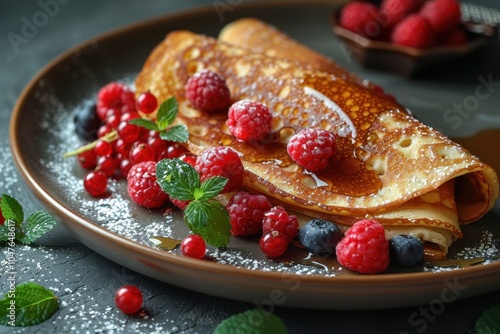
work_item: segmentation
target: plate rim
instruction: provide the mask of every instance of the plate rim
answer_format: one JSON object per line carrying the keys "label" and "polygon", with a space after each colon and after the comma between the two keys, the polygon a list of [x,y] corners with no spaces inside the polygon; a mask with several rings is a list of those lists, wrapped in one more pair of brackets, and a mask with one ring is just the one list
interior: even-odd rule
{"label": "plate rim", "polygon": [[[257,279],[272,282],[281,281],[283,273],[240,268],[229,265],[183,257],[144,245],[121,236],[95,223],[86,220],[52,196],[47,188],[33,174],[21,150],[18,140],[19,119],[23,113],[25,103],[37,88],[38,83],[52,71],[56,70],[60,64],[79,51],[83,50],[96,43],[102,43],[137,29],[143,29],[149,26],[154,26],[166,21],[208,14],[209,10],[214,10],[210,5],[199,7],[149,18],[113,29],[94,36],[68,49],[45,65],[27,84],[19,96],[14,106],[9,123],[9,143],[14,163],[23,180],[43,206],[55,214],[58,219],[74,233],[75,226],[84,228],[86,232],[94,234],[103,239],[111,239],[115,245],[128,250],[138,251],[141,256],[149,257],[157,261],[166,261],[170,264],[182,267],[191,270],[207,270],[215,274],[222,274],[227,275],[230,270],[231,275],[248,277],[249,273]],[[333,276],[289,274],[298,277],[303,282],[320,286],[327,284],[338,285],[353,285],[373,288],[374,284],[381,286],[397,283],[402,286],[412,285],[416,282],[423,284],[435,284],[458,276],[473,279],[495,273],[500,273],[500,260],[487,264],[454,270],[435,272],[421,272],[367,275],[347,275]],[[281,6],[285,7],[298,6],[307,8],[320,5],[336,5],[331,1],[316,1],[306,2],[301,1],[279,2],[256,2],[240,4],[242,10]],[[344,1],[338,0],[339,4]]]}

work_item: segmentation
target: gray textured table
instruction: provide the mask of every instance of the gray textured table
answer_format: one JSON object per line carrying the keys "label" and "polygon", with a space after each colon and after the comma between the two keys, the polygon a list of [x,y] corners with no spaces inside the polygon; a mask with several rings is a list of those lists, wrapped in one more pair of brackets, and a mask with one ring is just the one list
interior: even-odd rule
{"label": "gray textured table", "polygon": [[[149,278],[113,263],[79,243],[63,226],[58,226],[32,246],[16,246],[17,282],[35,281],[54,291],[59,299],[61,308],[51,319],[36,326],[14,329],[0,326],[0,333],[210,333],[220,321],[230,315],[254,307],[250,304],[217,298],[178,288]],[[8,136],[8,123],[11,111],[23,88],[34,75],[52,59],[69,48],[91,37],[117,27],[144,19],[201,5],[214,6],[218,2],[213,0],[155,1],[67,0],[15,1],[0,0],[0,193],[6,193],[17,198],[29,213],[41,207],[16,172],[9,149]],[[500,292],[447,304],[440,312],[428,313],[428,306],[391,310],[365,311],[316,311],[300,309],[277,308],[273,311],[283,319],[291,333],[315,332],[358,333],[443,333],[465,333],[473,327],[475,319],[489,306],[500,303]],[[134,284],[142,289],[150,316],[146,319],[129,318],[116,309],[113,302],[114,293],[122,284]],[[53,3],[46,21],[39,21],[39,26],[15,46],[8,37],[10,33],[22,34],[23,24],[38,14],[49,3]],[[376,76],[380,84],[391,83],[390,78],[381,74],[361,73],[365,76]],[[0,280],[0,292],[5,294],[8,284],[4,275]],[[4,272],[6,254],[3,248],[0,260],[0,273]],[[236,7],[241,1],[218,1]],[[359,72],[356,64],[344,64]],[[493,71],[498,72],[498,61]],[[494,96],[500,103],[499,93]]]}

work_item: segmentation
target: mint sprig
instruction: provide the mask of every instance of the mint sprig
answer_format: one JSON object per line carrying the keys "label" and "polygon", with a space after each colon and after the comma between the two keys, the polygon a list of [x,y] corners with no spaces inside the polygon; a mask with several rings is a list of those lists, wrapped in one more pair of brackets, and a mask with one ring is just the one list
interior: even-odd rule
{"label": "mint sprig", "polygon": [[161,104],[158,110],[155,121],[145,118],[138,118],[130,120],[129,123],[146,128],[146,129],[158,132],[160,137],[165,140],[184,143],[187,142],[189,136],[187,128],[185,125],[177,125],[171,126],[178,114],[178,105],[177,101],[174,97],[170,97]]}
{"label": "mint sprig", "polygon": [[221,322],[215,329],[213,334],[234,334],[241,333],[284,334],[288,333],[287,329],[283,321],[277,316],[267,311],[256,308],[230,316]]}
{"label": "mint sprig", "polygon": [[163,159],[156,164],[156,173],[157,181],[163,190],[173,198],[184,201],[191,201],[184,210],[184,221],[193,233],[199,234],[204,238],[206,242],[216,247],[226,247],[231,235],[230,215],[224,205],[213,199],[224,187],[228,180],[227,178],[216,176],[201,182],[198,172],[189,164],[179,159]]}
{"label": "mint sprig", "polygon": [[38,284],[33,282],[29,282],[16,286],[14,290],[9,290],[0,302],[0,325],[11,326],[30,326],[38,324],[48,319],[60,308],[56,297],[53,292]]}
{"label": "mint sprig", "polygon": [[475,325],[475,330],[477,334],[496,333],[500,333],[500,304],[492,306],[484,311],[478,318]]}
{"label": "mint sprig", "polygon": [[4,193],[1,197],[0,206],[1,212],[5,220],[4,226],[0,226],[0,243],[7,242],[11,245],[14,245],[17,241],[23,244],[31,244],[50,230],[58,223],[56,221],[51,215],[44,211],[38,211],[30,214],[25,223],[24,220],[25,214],[22,206],[16,199]]}

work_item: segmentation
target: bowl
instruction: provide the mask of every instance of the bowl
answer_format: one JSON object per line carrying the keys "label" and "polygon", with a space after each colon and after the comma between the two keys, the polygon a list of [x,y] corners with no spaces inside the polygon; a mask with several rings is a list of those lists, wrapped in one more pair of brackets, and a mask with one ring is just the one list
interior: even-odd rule
{"label": "bowl", "polygon": [[468,43],[460,45],[446,45],[434,46],[421,49],[400,45],[389,42],[369,39],[363,36],[342,27],[339,23],[339,15],[342,9],[342,7],[332,12],[331,19],[334,35],[340,39],[349,54],[356,59],[359,64],[365,68],[394,73],[407,77],[415,76],[427,73],[435,65],[442,69],[456,65],[456,61],[461,61],[482,49],[493,41],[497,33],[495,28],[487,24],[479,22],[460,22],[462,28],[466,31],[468,38]]}

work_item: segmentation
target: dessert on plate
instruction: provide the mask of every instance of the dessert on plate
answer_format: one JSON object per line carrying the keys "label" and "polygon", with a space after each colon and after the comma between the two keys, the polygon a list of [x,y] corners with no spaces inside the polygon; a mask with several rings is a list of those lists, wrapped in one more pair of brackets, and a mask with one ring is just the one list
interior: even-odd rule
{"label": "dessert on plate", "polygon": [[[150,91],[161,101],[174,96],[180,105],[176,122],[188,126],[189,138],[186,147],[197,156],[210,147],[227,146],[238,152],[244,167],[243,186],[250,191],[267,195],[273,203],[307,216],[331,220],[345,230],[361,219],[374,218],[384,226],[387,237],[404,234],[419,238],[424,242],[427,256],[444,257],[451,243],[462,238],[460,225],[476,221],[492,208],[499,194],[498,178],[494,170],[444,135],[414,118],[410,112],[374,85],[344,70],[333,61],[300,44],[272,26],[255,19],[242,19],[224,27],[218,39],[188,31],[173,31],[151,52],[135,82],[137,93]],[[209,69],[225,78],[233,102],[247,99],[266,104],[272,116],[271,135],[249,141],[239,140],[232,135],[227,126],[227,112],[204,112],[193,106],[186,98],[185,84],[192,75],[204,69]],[[336,136],[337,151],[326,167],[315,171],[307,170],[292,159],[286,149],[291,136],[310,128],[331,132]]]}

